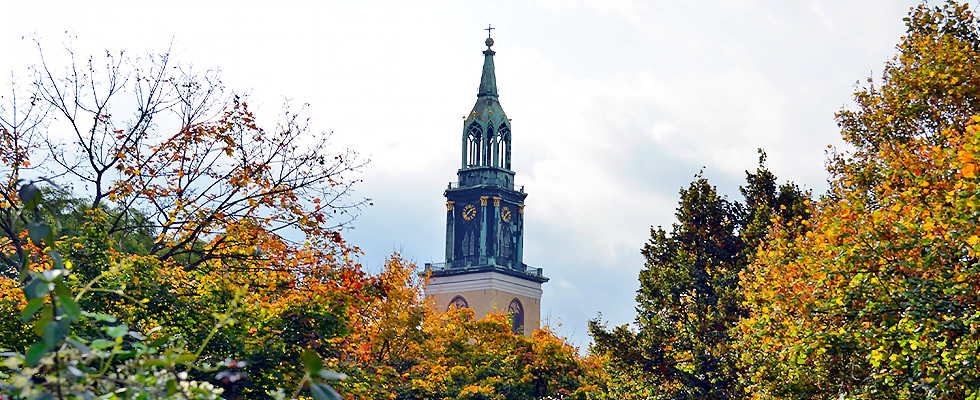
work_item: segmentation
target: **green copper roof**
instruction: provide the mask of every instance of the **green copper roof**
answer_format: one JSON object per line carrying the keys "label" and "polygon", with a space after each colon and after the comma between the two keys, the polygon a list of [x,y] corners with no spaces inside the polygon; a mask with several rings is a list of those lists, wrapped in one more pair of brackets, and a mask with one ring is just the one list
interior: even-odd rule
{"label": "green copper roof", "polygon": [[499,103],[495,76],[495,72],[493,58],[495,52],[490,49],[493,44],[493,39],[489,38],[485,42],[488,47],[483,53],[485,58],[477,100],[473,108],[464,121],[464,126],[468,126],[475,122],[479,124],[482,130],[490,128],[496,131],[505,126],[509,129],[510,123],[501,107]]}
{"label": "green copper roof", "polygon": [[483,53],[485,57],[478,97],[489,96],[496,97],[498,96],[496,84],[493,57],[495,52],[489,48],[495,43],[489,37],[485,42],[488,47]]}

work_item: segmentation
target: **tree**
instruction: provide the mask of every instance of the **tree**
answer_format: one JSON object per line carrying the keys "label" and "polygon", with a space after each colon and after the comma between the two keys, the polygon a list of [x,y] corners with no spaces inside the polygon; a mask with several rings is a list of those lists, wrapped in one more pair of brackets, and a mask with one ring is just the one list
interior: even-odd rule
{"label": "tree", "polygon": [[831,189],[814,208],[814,217],[806,224],[775,229],[745,279],[747,301],[752,315],[741,322],[749,377],[760,396],[782,398],[977,398],[980,379],[977,367],[980,318],[977,214],[980,203],[976,162],[980,141],[980,33],[977,19],[965,5],[949,2],[940,7],[919,6],[910,12],[898,55],[887,64],[879,87],[871,83],[855,94],[857,109],[840,111],[837,118],[844,137],[855,149],[847,154],[833,154],[830,164]]}
{"label": "tree", "polygon": [[[227,357],[248,361],[249,382],[227,384],[226,396],[264,397],[269,386],[303,376],[303,349],[314,349],[322,357],[333,353],[329,340],[345,332],[350,304],[366,297],[358,289],[372,282],[350,258],[358,250],[344,242],[340,233],[364,202],[349,198],[354,181],[344,178],[363,164],[352,151],[331,152],[327,136],[312,132],[302,114],[286,110],[276,127],[264,128],[249,109],[244,98],[225,92],[216,71],[198,72],[172,61],[169,54],[136,58],[107,52],[104,58],[89,57],[60,71],[47,64],[42,54],[29,90],[14,85],[10,99],[0,106],[0,166],[5,178],[0,188],[1,278],[3,285],[0,326],[11,322],[11,335],[0,335],[0,346],[23,351],[31,333],[17,330],[12,321],[27,301],[15,291],[22,260],[35,249],[22,233],[30,222],[16,195],[22,179],[57,178],[64,189],[45,188],[61,200],[45,222],[68,227],[48,245],[76,266],[67,282],[82,285],[93,282],[81,304],[85,309],[113,314],[142,333],[162,325],[155,335],[172,334],[193,345],[209,342],[202,356],[212,363]],[[239,323],[213,333],[209,328],[237,293],[242,296]]]}
{"label": "tree", "polygon": [[724,399],[744,397],[740,356],[732,329],[746,313],[740,283],[740,275],[772,223],[783,218],[805,218],[805,208],[801,206],[809,196],[788,182],[777,189],[775,176],[764,167],[765,155],[760,149],[760,165],[756,173],[747,173],[747,187],[741,188],[747,207],[718,195],[715,188],[700,176],[686,189],[681,190],[676,222],[669,233],[659,227],[651,230],[651,239],[642,251],[647,261],[639,276],[641,287],[637,293],[636,331],[624,325],[610,331],[597,320],[590,321],[590,331],[595,341],[592,351],[609,357],[613,366],[628,376],[637,376],[647,385],[657,388],[663,398],[686,399]]}
{"label": "tree", "polygon": [[[66,398],[149,399],[191,399],[214,400],[227,391],[207,381],[211,373],[223,368],[213,378],[234,383],[244,376],[238,369],[246,364],[230,359],[214,362],[201,355],[218,332],[236,323],[235,316],[241,310],[240,301],[246,287],[238,291],[223,313],[215,313],[216,323],[206,338],[194,344],[195,352],[189,351],[186,341],[174,341],[168,335],[151,340],[111,314],[93,313],[78,301],[94,291],[93,283],[108,274],[129,268],[116,262],[111,269],[84,285],[69,285],[79,277],[72,273],[72,265],[55,248],[55,228],[37,219],[45,202],[41,191],[29,181],[18,188],[18,196],[29,219],[27,258],[21,260],[18,282],[22,284],[21,293],[27,302],[19,314],[24,326],[31,322],[34,333],[41,337],[22,353],[5,351],[0,354],[3,359],[0,375],[0,394],[3,398],[60,399]],[[337,400],[342,397],[326,382],[346,378],[343,374],[323,369],[322,359],[308,348],[302,356],[305,373],[292,397],[297,396],[308,382],[314,400]],[[286,398],[281,388],[264,393],[279,400]],[[114,292],[127,298],[124,286]],[[150,334],[162,328],[158,326],[145,333]]]}
{"label": "tree", "polygon": [[418,268],[396,254],[386,261],[384,270],[376,276],[373,284],[363,290],[381,292],[352,305],[350,329],[343,337],[333,339],[338,352],[327,360],[327,365],[350,376],[337,386],[344,393],[355,398],[387,399],[406,398],[515,399],[584,398],[598,387],[600,382],[590,362],[580,357],[574,347],[546,327],[535,331],[531,338],[512,334],[510,316],[504,313],[494,313],[482,320],[474,320],[472,310],[467,309],[436,312],[431,302],[423,297],[423,282],[417,274]]}
{"label": "tree", "polygon": [[531,338],[512,334],[510,317],[502,313],[492,313],[482,320],[474,320],[471,309],[452,310],[433,315],[436,319],[425,326],[424,330],[431,338],[420,362],[407,372],[407,382],[399,387],[399,398],[442,398],[519,400],[542,399],[584,399],[596,390],[596,385],[587,363],[580,359],[575,349],[548,329],[536,329]]}
{"label": "tree", "polygon": [[[157,236],[148,252],[162,261],[174,260],[192,269],[213,260],[221,260],[225,267],[246,271],[255,268],[297,269],[282,252],[300,251],[304,241],[319,249],[336,249],[342,244],[338,232],[362,202],[347,200],[352,183],[342,177],[363,165],[350,150],[331,155],[326,136],[311,132],[303,116],[287,109],[280,123],[271,131],[260,127],[243,99],[226,93],[215,70],[197,74],[189,67],[175,64],[168,54],[138,58],[108,53],[101,62],[90,56],[84,63],[71,64],[62,76],[43,61],[32,69],[35,73],[29,106],[19,103],[16,95],[6,104],[0,126],[3,135],[5,171],[10,183],[25,177],[25,172],[71,178],[73,197],[87,201],[89,209],[112,209],[108,234],[150,230]],[[59,137],[46,129],[71,133]],[[3,219],[7,229],[13,226],[9,217]]]}

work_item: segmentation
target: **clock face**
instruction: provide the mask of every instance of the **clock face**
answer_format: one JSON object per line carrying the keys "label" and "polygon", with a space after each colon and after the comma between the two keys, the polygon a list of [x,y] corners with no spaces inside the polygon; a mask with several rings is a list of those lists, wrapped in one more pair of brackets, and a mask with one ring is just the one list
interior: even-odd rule
{"label": "clock face", "polygon": [[512,213],[508,206],[503,206],[501,209],[501,219],[505,222],[510,222],[512,219]]}
{"label": "clock face", "polygon": [[462,215],[465,220],[469,221],[474,219],[476,215],[476,208],[473,204],[469,204],[464,207],[462,211]]}

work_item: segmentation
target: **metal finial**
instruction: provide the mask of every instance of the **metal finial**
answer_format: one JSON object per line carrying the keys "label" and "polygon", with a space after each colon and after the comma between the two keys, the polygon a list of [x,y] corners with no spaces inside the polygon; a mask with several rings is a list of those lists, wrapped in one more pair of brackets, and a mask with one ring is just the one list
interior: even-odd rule
{"label": "metal finial", "polygon": [[493,39],[490,36],[491,30],[495,29],[497,28],[492,28],[488,23],[488,28],[484,29],[488,31],[488,37],[485,42],[489,49],[494,43]]}

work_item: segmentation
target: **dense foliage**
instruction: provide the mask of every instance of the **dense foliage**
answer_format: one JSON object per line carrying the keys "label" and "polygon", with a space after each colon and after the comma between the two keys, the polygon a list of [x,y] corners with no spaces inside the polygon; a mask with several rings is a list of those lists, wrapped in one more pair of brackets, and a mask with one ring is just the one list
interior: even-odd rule
{"label": "dense foliage", "polygon": [[831,160],[831,190],[821,199],[809,224],[779,227],[762,250],[747,279],[746,292],[753,313],[741,326],[749,352],[745,361],[758,396],[826,398],[831,397],[908,398],[977,398],[980,376],[977,363],[980,346],[980,265],[977,258],[979,201],[976,159],[980,147],[980,34],[976,17],[965,6],[951,3],[932,9],[922,6],[910,13],[906,35],[899,47],[900,55],[888,63],[880,86],[869,85],[856,94],[857,109],[842,111],[837,117],[845,137],[855,148],[849,154],[835,154]]}
{"label": "dense foliage", "polygon": [[680,202],[676,214],[678,221],[669,233],[660,227],[652,229],[650,242],[641,251],[648,261],[640,274],[641,287],[637,294],[636,331],[622,325],[610,331],[597,320],[591,322],[590,327],[595,343],[591,351],[608,357],[613,368],[627,375],[635,375],[642,383],[658,388],[657,392],[644,397],[699,399],[722,399],[743,397],[740,358],[732,329],[746,313],[739,278],[771,223],[777,220],[806,218],[808,195],[790,183],[777,187],[775,176],[763,166],[765,154],[760,152],[760,166],[756,172],[747,174],[747,186],[742,188],[746,204],[732,202],[719,195],[706,179],[700,177],[680,193]]}
{"label": "dense foliage", "polygon": [[353,312],[351,330],[342,340],[343,357],[332,359],[328,366],[348,373],[350,377],[338,385],[341,390],[358,398],[383,399],[498,399],[513,400],[554,398],[583,399],[595,390],[599,379],[593,375],[591,364],[579,356],[578,351],[546,327],[534,331],[530,337],[511,333],[509,316],[504,313],[493,313],[480,320],[475,320],[471,309],[455,309],[442,313],[435,312],[433,305],[421,300],[423,282],[416,274],[417,268],[396,255],[386,262],[385,270],[376,277],[384,296],[365,303]]}
{"label": "dense foliage", "polygon": [[[225,397],[262,396],[285,382],[298,382],[305,372],[300,359],[304,349],[315,349],[324,358],[332,351],[325,341],[346,331],[345,318],[350,303],[365,296],[356,289],[372,281],[347,259],[356,249],[346,245],[339,234],[348,213],[363,203],[346,197],[352,183],[342,177],[360,166],[353,153],[342,151],[331,157],[325,137],[310,131],[301,115],[288,111],[274,129],[263,129],[240,97],[226,94],[215,72],[195,73],[188,67],[173,63],[168,54],[143,58],[107,53],[104,59],[90,58],[61,70],[42,63],[33,68],[35,80],[29,89],[15,87],[0,111],[0,158],[3,181],[0,191],[1,288],[0,324],[8,329],[0,338],[0,347],[24,353],[34,336],[16,318],[31,298],[20,295],[22,260],[31,259],[30,270],[50,270],[62,258],[73,267],[64,275],[66,290],[80,290],[78,305],[87,311],[112,316],[141,334],[154,331],[153,337],[171,337],[210,364],[227,359],[242,361],[248,380],[222,382]],[[33,229],[26,208],[15,200],[24,180],[57,177],[57,182],[38,186],[47,193],[42,222],[51,226],[51,238],[42,245],[22,233]],[[236,298],[238,323],[212,329]],[[80,326],[71,331],[83,339],[99,332]]]}
{"label": "dense foliage", "polygon": [[164,55],[143,58],[107,53],[106,58],[69,66],[61,76],[43,62],[35,68],[34,84],[27,90],[15,87],[9,101],[0,105],[0,244],[0,348],[6,361],[0,371],[0,396],[76,398],[282,398],[309,395],[318,400],[337,397],[334,387],[349,398],[485,398],[518,399],[583,396],[591,382],[578,351],[544,328],[529,338],[511,335],[506,313],[476,322],[468,310],[439,315],[423,298],[417,268],[394,255],[380,274],[369,277],[351,258],[360,250],[345,243],[340,233],[363,202],[349,199],[352,182],[343,177],[362,165],[351,151],[330,152],[325,137],[311,132],[302,117],[288,110],[274,129],[263,129],[242,98],[225,93],[215,72],[196,74]]}
{"label": "dense foliage", "polygon": [[[341,231],[362,202],[347,197],[353,181],[343,178],[361,165],[351,152],[330,154],[298,115],[289,112],[273,130],[263,129],[242,98],[225,94],[216,75],[175,68],[167,55],[137,60],[109,54],[100,69],[93,58],[58,77],[45,63],[35,69],[35,85],[0,105],[0,343],[0,396],[82,398],[283,398],[300,396],[387,399],[850,399],[980,399],[980,83],[980,22],[967,6],[950,2],[940,7],[918,6],[907,17],[908,30],[877,86],[872,80],[855,94],[855,106],[836,115],[850,152],[829,154],[830,190],[816,201],[791,182],[780,185],[763,163],[747,174],[741,202],[725,198],[702,176],[680,191],[677,220],[669,229],[656,227],[644,248],[635,324],[609,328],[598,318],[589,324],[594,343],[587,358],[546,327],[527,337],[511,334],[506,313],[476,321],[468,308],[439,313],[422,297],[423,280],[416,267],[394,254],[379,275],[369,276],[351,258],[359,251],[342,240]],[[67,139],[48,134],[55,127],[71,133]]]}
{"label": "dense foliage", "polygon": [[748,176],[744,209],[723,199],[701,178],[683,191],[673,231],[655,229],[643,252],[648,261],[640,276],[636,324],[609,330],[593,321],[594,350],[620,378],[604,381],[619,398],[772,398],[977,399],[980,394],[980,297],[980,230],[980,169],[980,22],[967,6],[950,2],[940,7],[918,6],[906,19],[908,30],[877,86],[872,80],[855,94],[856,108],[843,110],[836,116],[845,140],[854,147],[847,153],[830,153],[830,190],[815,202],[789,184],[774,192],[772,175],[762,169]]}

